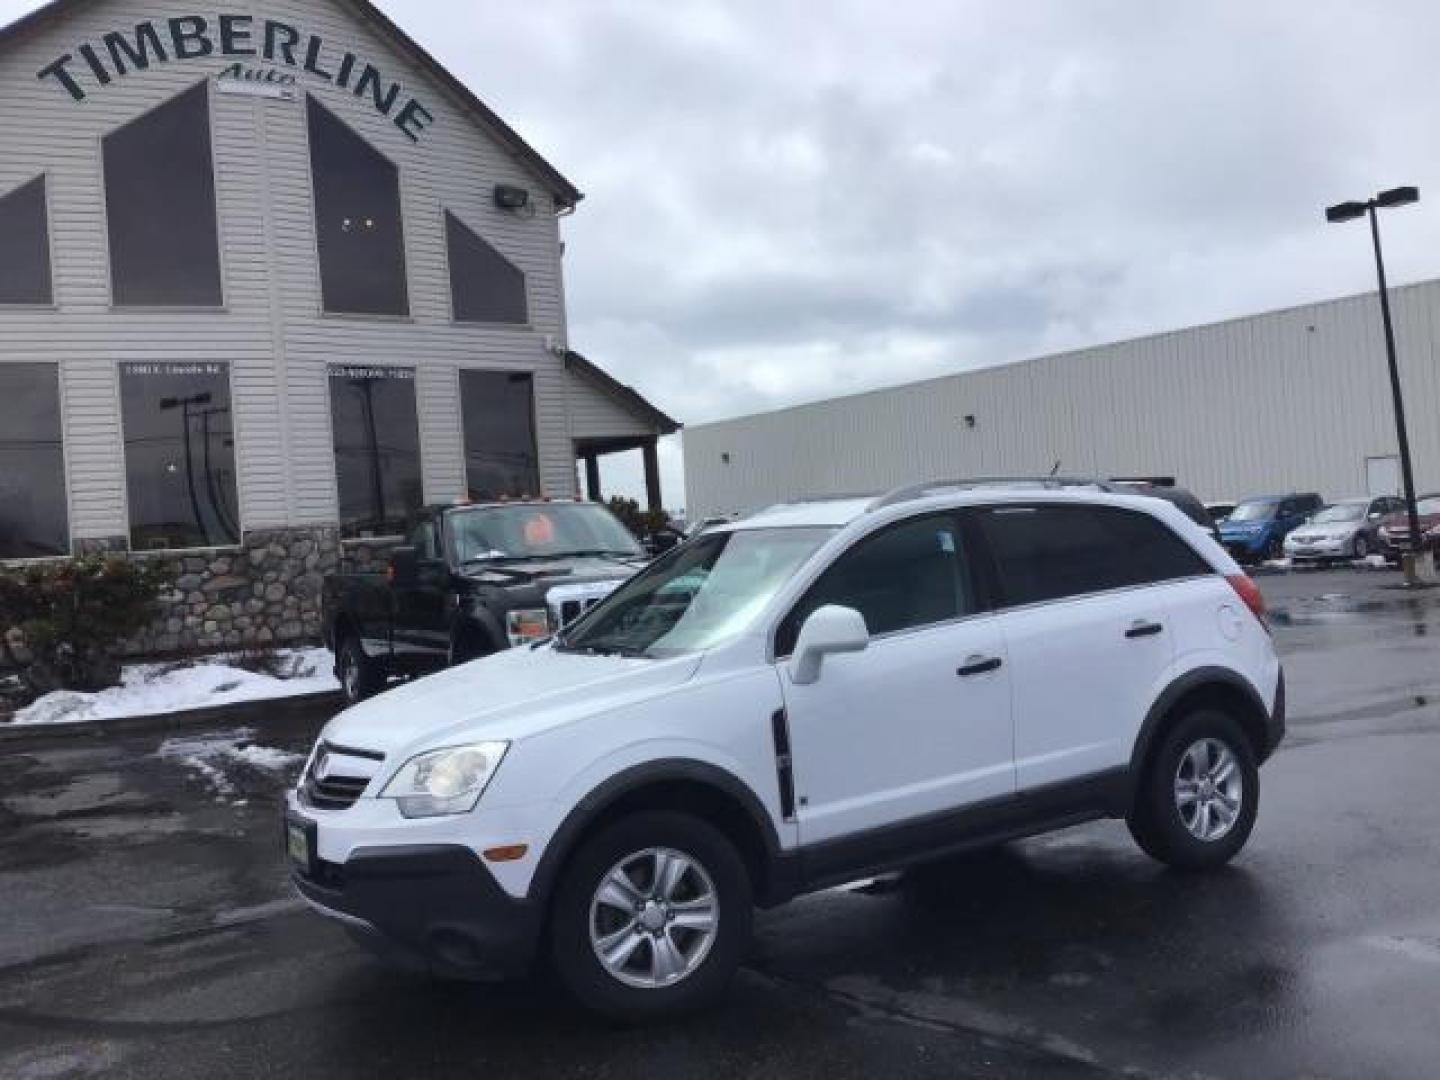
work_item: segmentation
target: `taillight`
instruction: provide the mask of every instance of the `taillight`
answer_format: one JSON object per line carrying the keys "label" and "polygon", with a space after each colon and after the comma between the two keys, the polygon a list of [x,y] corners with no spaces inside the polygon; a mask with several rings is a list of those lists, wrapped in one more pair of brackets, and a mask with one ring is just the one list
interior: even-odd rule
{"label": "taillight", "polygon": [[1237,595],[1251,612],[1264,624],[1266,611],[1265,601],[1260,589],[1253,579],[1246,574],[1242,573],[1227,576],[1227,580]]}

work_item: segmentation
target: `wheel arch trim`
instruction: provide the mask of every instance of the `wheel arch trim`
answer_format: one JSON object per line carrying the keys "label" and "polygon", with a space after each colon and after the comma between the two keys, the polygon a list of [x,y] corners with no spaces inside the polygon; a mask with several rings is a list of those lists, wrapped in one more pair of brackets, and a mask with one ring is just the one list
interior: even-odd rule
{"label": "wheel arch trim", "polygon": [[634,765],[613,775],[593,788],[575,804],[552,835],[531,879],[526,898],[547,905],[552,896],[561,869],[589,827],[624,797],[656,784],[683,782],[708,787],[739,805],[751,821],[762,840],[766,861],[772,867],[781,860],[781,844],[775,825],[758,796],[735,774],[717,766],[697,759],[669,758]]}
{"label": "wheel arch trim", "polygon": [[[1210,687],[1216,687],[1242,695],[1264,723],[1271,717],[1271,711],[1254,685],[1235,670],[1217,666],[1204,666],[1192,669],[1178,676],[1165,687],[1148,710],[1133,748],[1129,766],[1132,782],[1137,782],[1146,761],[1162,730],[1162,726],[1182,699],[1195,692]],[[1263,760],[1266,751],[1261,747],[1257,747],[1257,759]]]}

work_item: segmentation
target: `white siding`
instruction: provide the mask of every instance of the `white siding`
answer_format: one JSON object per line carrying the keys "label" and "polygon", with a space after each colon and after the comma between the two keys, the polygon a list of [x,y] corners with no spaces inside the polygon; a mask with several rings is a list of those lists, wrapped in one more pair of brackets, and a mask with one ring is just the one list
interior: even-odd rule
{"label": "white siding", "polygon": [[[545,335],[565,340],[559,230],[544,185],[480,127],[461,103],[344,4],[325,0],[229,0],[217,7],[177,7],[134,0],[101,0],[12,44],[0,58],[0,192],[48,172],[56,306],[52,309],[0,309],[0,361],[58,361],[65,397],[65,439],[71,487],[71,530],[77,538],[121,536],[128,531],[118,396],[118,363],[123,360],[175,359],[228,361],[231,365],[244,528],[329,523],[337,514],[326,370],[328,362],[403,363],[416,366],[426,498],[449,501],[464,483],[456,372],[466,366],[535,371],[542,482],[550,495],[571,495],[575,484],[563,362],[542,346]],[[220,57],[155,65],[98,89],[80,65],[89,97],[81,103],[35,73],[65,51],[141,21],[195,13],[213,21],[220,10],[275,18],[324,37],[328,55],[347,48],[404,84],[436,117],[416,145],[364,100],[312,76],[300,74],[299,100],[291,102],[211,94],[225,296],[225,311],[120,311],[110,308],[99,137],[227,65]],[[412,318],[400,321],[324,316],[320,311],[304,102],[308,90],[400,167]],[[478,327],[452,324],[442,214],[448,207],[527,273],[531,321],[528,327]],[[490,193],[497,182],[530,189],[541,211],[529,220],[496,210]]]}
{"label": "white siding", "polygon": [[655,428],[618,403],[587,379],[572,372],[567,375],[571,429],[574,439],[636,437],[656,434]]}
{"label": "white siding", "polygon": [[[776,501],[810,495],[877,491],[927,478],[1048,474],[1055,465],[1068,475],[1171,475],[1203,497],[1216,499],[1290,490],[1317,490],[1331,499],[1365,492],[1365,458],[1397,453],[1377,298],[1371,293],[763,414],[688,428],[684,436],[687,507],[692,517],[753,509]],[[1417,484],[1422,491],[1440,489],[1440,280],[1393,290],[1392,297]]]}

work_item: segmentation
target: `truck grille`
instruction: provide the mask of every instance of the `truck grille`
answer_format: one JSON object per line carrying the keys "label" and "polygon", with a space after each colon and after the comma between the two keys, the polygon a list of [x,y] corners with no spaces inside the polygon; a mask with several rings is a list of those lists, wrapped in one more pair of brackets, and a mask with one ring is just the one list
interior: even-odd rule
{"label": "truck grille", "polygon": [[317,809],[328,810],[342,810],[350,807],[360,798],[375,776],[384,760],[384,755],[379,752],[342,747],[322,742],[317,748],[300,786],[299,792],[302,803]]}
{"label": "truck grille", "polygon": [[555,629],[563,631],[622,584],[619,580],[555,586],[548,592],[546,600]]}

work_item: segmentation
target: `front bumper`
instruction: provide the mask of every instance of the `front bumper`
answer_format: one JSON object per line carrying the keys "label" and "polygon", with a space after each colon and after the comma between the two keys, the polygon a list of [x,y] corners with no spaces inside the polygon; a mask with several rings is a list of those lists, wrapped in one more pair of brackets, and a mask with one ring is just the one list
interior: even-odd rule
{"label": "front bumper", "polygon": [[1343,558],[1352,554],[1354,541],[1350,539],[1323,539],[1309,543],[1300,543],[1288,537],[1284,544],[1284,553],[1289,559],[1302,561],[1309,559],[1318,560]]}
{"label": "front bumper", "polygon": [[[330,863],[313,854],[307,867],[292,862],[292,880],[300,895],[321,914],[341,922],[353,938],[389,962],[406,969],[468,979],[503,979],[523,976],[532,969],[543,918],[536,904],[507,895],[474,851],[454,845],[357,848],[343,864]],[[311,831],[310,852],[315,852],[313,821],[288,813],[285,828],[294,825]]]}
{"label": "front bumper", "polygon": [[1265,534],[1245,535],[1231,535],[1227,536],[1222,533],[1221,540],[1222,545],[1231,556],[1239,561],[1245,561],[1257,559],[1264,553],[1267,545],[1268,538]]}

